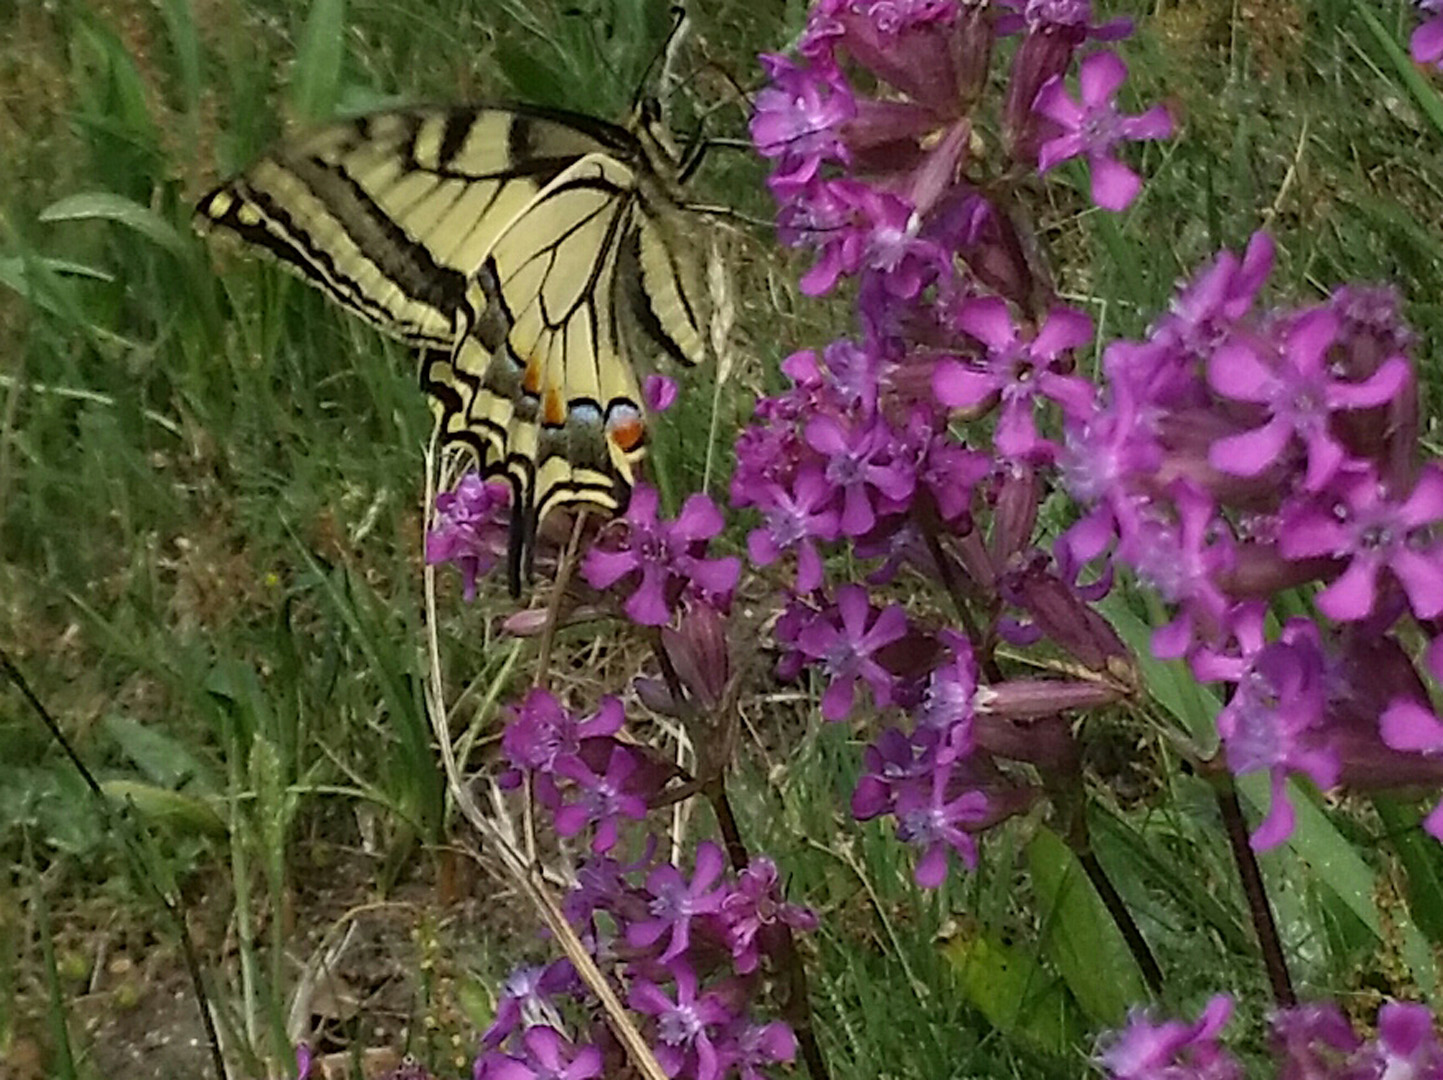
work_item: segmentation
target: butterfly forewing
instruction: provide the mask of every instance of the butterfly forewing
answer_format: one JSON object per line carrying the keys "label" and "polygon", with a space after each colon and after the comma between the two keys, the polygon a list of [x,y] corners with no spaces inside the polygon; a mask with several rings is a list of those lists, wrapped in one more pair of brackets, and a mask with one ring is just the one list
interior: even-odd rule
{"label": "butterfly forewing", "polygon": [[331,125],[280,146],[241,176],[210,193],[198,205],[198,221],[219,226],[268,251],[347,307],[392,335],[421,347],[450,348],[455,320],[470,278],[499,234],[551,179],[588,152],[622,153],[630,144],[624,131],[601,122],[533,110],[502,108],[453,108],[383,113]]}
{"label": "butterfly forewing", "polygon": [[472,447],[486,472],[507,476],[515,493],[512,563],[513,589],[527,564],[536,526],[552,508],[580,501],[613,513],[624,506],[645,446],[644,410],[633,361],[653,344],[686,365],[704,357],[703,307],[678,205],[666,178],[671,163],[654,160],[627,131],[588,117],[522,106],[405,110],[337,123],[280,146],[245,173],[204,197],[196,212],[202,225],[217,225],[268,251],[347,308],[422,351],[422,383],[433,398],[443,439]]}

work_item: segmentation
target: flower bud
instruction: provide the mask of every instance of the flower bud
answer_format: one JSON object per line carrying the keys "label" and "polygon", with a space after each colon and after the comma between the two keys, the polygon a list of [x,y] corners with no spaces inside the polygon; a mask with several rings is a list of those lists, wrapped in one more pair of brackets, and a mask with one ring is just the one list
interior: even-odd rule
{"label": "flower bud", "polygon": [[678,678],[699,707],[710,713],[723,701],[730,676],[730,663],[725,620],[709,603],[695,602],[685,608],[680,621],[679,629],[663,628],[661,632],[662,644]]}

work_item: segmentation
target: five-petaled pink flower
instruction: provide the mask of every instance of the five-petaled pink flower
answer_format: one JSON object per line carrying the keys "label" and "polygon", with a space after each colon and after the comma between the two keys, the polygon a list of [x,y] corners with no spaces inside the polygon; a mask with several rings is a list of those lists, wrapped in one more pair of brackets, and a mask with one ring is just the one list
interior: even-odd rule
{"label": "five-petaled pink flower", "polygon": [[1172,119],[1164,106],[1158,104],[1137,116],[1124,116],[1117,111],[1113,99],[1128,74],[1126,64],[1112,52],[1093,53],[1081,62],[1079,73],[1080,100],[1067,94],[1060,74],[1041,86],[1032,109],[1058,125],[1063,133],[1041,144],[1038,161],[1039,171],[1046,172],[1066,160],[1086,154],[1091,167],[1091,191],[1094,204],[1116,212],[1129,206],[1141,189],[1141,177],[1114,156],[1114,149],[1121,141],[1167,139],[1173,134]]}

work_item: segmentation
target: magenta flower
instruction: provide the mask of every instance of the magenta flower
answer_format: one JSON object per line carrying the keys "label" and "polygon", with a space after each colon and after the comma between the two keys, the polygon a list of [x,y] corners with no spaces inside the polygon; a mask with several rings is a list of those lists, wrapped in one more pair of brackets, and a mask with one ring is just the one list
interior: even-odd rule
{"label": "magenta flower", "polygon": [[796,1038],[791,1028],[781,1021],[766,1024],[746,1023],[732,1032],[726,1058],[730,1068],[737,1070],[739,1080],[768,1080],[775,1075],[771,1066],[794,1060],[797,1049]]}
{"label": "magenta flower", "polygon": [[689,946],[691,922],[696,916],[717,914],[727,891],[725,885],[713,889],[725,866],[725,858],[720,847],[708,840],[698,845],[692,881],[688,883],[677,868],[668,863],[657,867],[648,875],[646,886],[652,897],[648,908],[652,918],[635,922],[627,927],[626,938],[630,944],[645,948],[659,941],[663,935],[669,935],[669,943],[658,959],[664,964],[682,955]]}
{"label": "magenta flower", "polygon": [[520,1041],[524,1057],[493,1052],[477,1059],[472,1080],[591,1080],[602,1075],[603,1057],[600,1049],[593,1045],[573,1046],[554,1028],[544,1025],[535,1025],[526,1029]]}
{"label": "magenta flower", "polygon": [[1231,1001],[1225,994],[1211,998],[1198,1020],[1192,1024],[1175,1021],[1154,1022],[1145,1012],[1135,1011],[1130,1015],[1126,1027],[1105,1040],[1096,1060],[1112,1080],[1242,1080],[1243,1069],[1218,1043],[1218,1036],[1231,1014]]}
{"label": "magenta flower", "polygon": [[620,819],[643,820],[647,812],[646,800],[627,787],[640,763],[636,752],[618,743],[612,747],[605,773],[599,775],[581,757],[571,756],[558,761],[556,775],[573,781],[578,789],[555,811],[554,820],[557,833],[564,837],[574,837],[589,825],[595,828],[591,848],[593,854],[607,854],[618,841]]}
{"label": "magenta flower", "polygon": [[915,472],[894,457],[892,431],[880,417],[848,427],[832,416],[818,415],[806,424],[805,438],[808,445],[825,459],[825,479],[842,494],[841,531],[845,536],[861,536],[874,527],[880,503],[885,510],[912,497],[916,481]]}
{"label": "magenta flower", "polygon": [[625,578],[635,582],[635,588],[623,605],[627,616],[640,625],[665,626],[678,599],[688,589],[717,598],[725,605],[740,576],[740,560],[735,557],[709,559],[702,557],[707,542],[721,532],[725,521],[716,506],[703,493],[689,496],[675,522],[662,522],[658,516],[658,496],[655,489],[638,483],[632,494],[628,510],[610,537],[605,535],[588,551],[582,566],[583,577],[595,588],[605,590]]}
{"label": "magenta flower", "polygon": [[495,1018],[481,1038],[481,1046],[486,1049],[496,1049],[513,1033],[520,1028],[528,1015],[537,1015],[541,1009],[552,1007],[551,998],[574,987],[578,980],[575,970],[568,959],[560,958],[544,966],[528,965],[515,969],[503,983]]}
{"label": "magenta flower", "polygon": [[1229,251],[1222,251],[1211,265],[1185,286],[1173,300],[1169,314],[1162,319],[1152,337],[1153,341],[1166,348],[1178,348],[1191,358],[1206,357],[1230,335],[1235,325],[1249,312],[1272,269],[1275,247],[1269,235],[1260,231],[1252,235],[1242,258]]}
{"label": "magenta flower", "polygon": [[892,702],[894,677],[873,658],[878,651],[904,637],[908,626],[906,615],[899,605],[891,605],[879,613],[871,606],[865,589],[861,585],[847,584],[838,591],[835,608],[809,624],[799,632],[796,644],[801,653],[819,663],[829,683],[822,696],[821,711],[825,721],[838,721],[846,718],[855,706],[857,681],[862,680],[869,684],[876,707],[884,707]]}
{"label": "magenta flower", "polygon": [[1359,470],[1339,479],[1340,497],[1334,505],[1311,503],[1287,516],[1280,543],[1282,554],[1291,560],[1327,556],[1349,560],[1343,573],[1316,597],[1317,607],[1332,619],[1354,621],[1366,618],[1375,608],[1379,573],[1386,568],[1399,581],[1416,616],[1429,620],[1443,614],[1443,546],[1433,539],[1433,528],[1443,520],[1443,469],[1436,465],[1424,467],[1411,493],[1401,501],[1391,500],[1372,470]]}
{"label": "magenta flower", "polygon": [[1333,412],[1381,405],[1391,400],[1409,384],[1412,370],[1401,356],[1390,357],[1369,378],[1357,384],[1334,378],[1328,362],[1329,352],[1339,337],[1338,317],[1326,308],[1315,308],[1294,320],[1275,357],[1261,340],[1240,337],[1216,350],[1207,367],[1208,383],[1221,397],[1263,405],[1271,415],[1266,424],[1251,431],[1215,440],[1209,455],[1210,463],[1220,471],[1242,476],[1256,476],[1275,463],[1295,436],[1304,443],[1307,453],[1307,473],[1302,484],[1307,491],[1319,491],[1338,472],[1347,454],[1329,427]]}
{"label": "magenta flower", "polygon": [[886,728],[863,752],[864,771],[854,790],[851,802],[852,816],[859,821],[865,821],[894,810],[900,789],[931,771],[931,755],[922,755],[909,737],[898,728]]}
{"label": "magenta flower", "polygon": [[1415,29],[1410,39],[1410,53],[1413,60],[1418,63],[1438,67],[1443,61],[1443,0],[1418,0],[1418,8],[1427,18]]}
{"label": "magenta flower", "polygon": [[938,888],[946,877],[950,852],[956,854],[968,869],[975,867],[977,859],[976,842],[967,829],[987,823],[989,819],[989,804],[987,796],[979,790],[965,790],[949,799],[949,783],[953,775],[953,765],[935,766],[930,775],[901,787],[896,798],[897,837],[922,851],[913,873],[920,888]]}
{"label": "magenta flower", "polygon": [[1378,1036],[1376,1044],[1363,1054],[1366,1071],[1356,1074],[1387,1080],[1443,1080],[1443,1051],[1433,1031],[1432,1010],[1423,1005],[1390,1002],[1380,1008],[1378,1020]]}
{"label": "magenta flower", "polygon": [[509,484],[499,481],[483,481],[476,472],[466,474],[452,491],[441,493],[436,497],[437,524],[428,533],[425,546],[425,557],[428,564],[454,562],[462,575],[464,600],[470,603],[475,598],[477,580],[493,568],[508,549],[509,537],[508,514],[511,493]]}
{"label": "magenta flower", "polygon": [[1184,655],[1195,639],[1206,639],[1215,634],[1230,602],[1219,586],[1219,578],[1235,564],[1235,546],[1225,523],[1218,517],[1213,500],[1193,483],[1181,479],[1170,487],[1177,519],[1176,525],[1147,517],[1126,524],[1120,546],[1123,557],[1134,565],[1140,578],[1156,589],[1164,599],[1181,607],[1173,621],[1153,632],[1152,649],[1159,657],[1174,658]]}
{"label": "magenta flower", "polygon": [[625,715],[620,700],[606,696],[594,716],[584,720],[564,707],[552,694],[542,688],[533,688],[520,704],[512,707],[512,715],[502,735],[502,752],[514,769],[552,773],[560,759],[577,754],[583,741],[614,735],[624,725]]}
{"label": "magenta flower", "polygon": [[1251,846],[1262,851],[1276,846],[1292,835],[1295,814],[1286,792],[1286,779],[1291,772],[1303,773],[1324,789],[1337,782],[1340,766],[1336,752],[1319,746],[1318,733],[1324,723],[1327,700],[1327,669],[1316,624],[1301,617],[1289,620],[1277,642],[1266,643],[1264,628],[1265,611],[1261,605],[1248,605],[1233,622],[1240,653],[1234,658],[1203,649],[1194,659],[1194,672],[1204,681],[1223,679],[1236,683],[1234,693],[1216,719],[1229,767],[1237,776],[1266,769],[1272,780],[1270,811],[1251,836]]}
{"label": "magenta flower", "polygon": [[768,54],[759,59],[771,82],[756,94],[750,129],[753,142],[762,157],[779,159],[779,170],[770,178],[774,188],[800,185],[813,178],[823,161],[849,161],[847,150],[840,136],[842,126],[856,115],[857,104],[842,74],[830,65],[800,66],[783,56]]}
{"label": "magenta flower", "polygon": [[762,508],[765,525],[749,533],[747,540],[748,552],[752,562],[759,566],[771,565],[785,551],[795,548],[797,556],[797,591],[808,594],[820,587],[823,581],[823,564],[815,540],[836,540],[840,530],[840,518],[833,499],[835,493],[818,466],[803,466],[789,491],[778,485],[768,485],[757,504]]}
{"label": "magenta flower", "polygon": [[920,704],[914,711],[917,726],[916,741],[933,753],[936,765],[946,765],[970,753],[973,746],[972,724],[979,692],[977,663],[967,637],[945,629],[939,635],[941,642],[951,652],[951,659],[932,670]]}
{"label": "magenta flower", "polygon": [[977,407],[998,394],[1003,404],[994,439],[999,451],[1011,458],[1026,458],[1042,443],[1034,421],[1034,401],[1039,395],[1058,403],[1066,413],[1080,418],[1091,414],[1094,394],[1088,381],[1060,372],[1065,354],[1091,340],[1094,325],[1086,315],[1072,308],[1054,307],[1034,339],[1025,339],[1013,321],[1005,301],[993,296],[965,303],[957,319],[959,327],[986,347],[986,354],[977,364],[948,360],[938,363],[932,385],[938,401],[947,408],[962,409]]}
{"label": "magenta flower", "polygon": [[633,984],[627,999],[629,1006],[638,1012],[654,1018],[658,1043],[655,1050],[658,1061],[670,1076],[678,1075],[684,1066],[689,1066],[688,1074],[699,1080],[720,1080],[725,1065],[714,1040],[720,1029],[733,1019],[733,1015],[719,994],[711,991],[698,995],[698,979],[692,969],[683,963],[675,963],[669,968],[675,980],[676,997],[674,1001],[659,985],[640,977]]}
{"label": "magenta flower", "polygon": [[1281,1059],[1280,1080],[1327,1080],[1340,1074],[1342,1065],[1362,1044],[1341,1010],[1331,1002],[1323,1003],[1307,1003],[1277,1011],[1271,1018],[1270,1040],[1275,1056]]}
{"label": "magenta flower", "polygon": [[1081,62],[1079,73],[1080,101],[1067,94],[1061,75],[1054,76],[1039,90],[1033,109],[1059,126],[1064,133],[1043,143],[1038,154],[1038,168],[1045,173],[1064,161],[1085,154],[1091,166],[1091,190],[1094,204],[1118,212],[1132,203],[1141,188],[1142,178],[1114,156],[1114,148],[1124,140],[1153,140],[1170,138],[1174,128],[1166,108],[1158,104],[1139,116],[1122,116],[1112,101],[1127,75],[1127,65],[1113,53],[1104,51],[1090,55]]}
{"label": "magenta flower", "polygon": [[735,887],[722,903],[721,913],[726,923],[733,957],[738,973],[747,974],[756,969],[760,959],[759,934],[765,929],[780,925],[803,931],[814,930],[818,924],[816,915],[808,909],[785,902],[782,896],[775,863],[763,856],[754,856],[748,866],[739,876]]}

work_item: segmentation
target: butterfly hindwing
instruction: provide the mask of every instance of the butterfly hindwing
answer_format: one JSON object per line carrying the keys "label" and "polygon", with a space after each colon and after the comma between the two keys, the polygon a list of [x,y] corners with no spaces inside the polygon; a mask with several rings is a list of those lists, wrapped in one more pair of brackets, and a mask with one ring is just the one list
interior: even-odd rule
{"label": "butterfly hindwing", "polygon": [[523,522],[521,550],[513,550],[513,577],[522,569],[536,525],[555,507],[580,501],[613,513],[624,505],[645,440],[640,390],[620,328],[629,294],[618,283],[620,255],[640,228],[635,175],[627,165],[604,154],[585,156],[545,188],[500,236],[472,283],[450,365],[432,363],[427,375],[439,408],[443,438],[485,443],[482,459],[486,472],[506,475],[515,493],[514,514]]}

